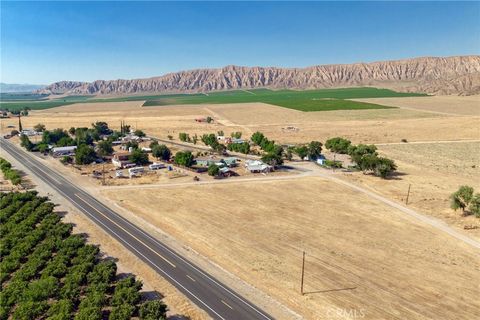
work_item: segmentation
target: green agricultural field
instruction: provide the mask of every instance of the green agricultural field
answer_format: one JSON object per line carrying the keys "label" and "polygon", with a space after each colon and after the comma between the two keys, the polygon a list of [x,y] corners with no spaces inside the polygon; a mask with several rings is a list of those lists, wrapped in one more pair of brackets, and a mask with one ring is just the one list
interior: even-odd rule
{"label": "green agricultural field", "polygon": [[358,88],[324,89],[314,90],[272,90],[266,89],[238,90],[191,94],[173,94],[157,95],[129,96],[110,98],[100,98],[92,96],[73,96],[47,100],[0,101],[0,109],[18,110],[28,107],[34,110],[44,109],[67,105],[80,102],[85,103],[117,102],[132,101],[145,101],[144,106],[158,106],[188,104],[220,104],[239,103],[260,102],[303,111],[318,111],[364,109],[382,109],[393,108],[376,104],[352,101],[347,99],[368,98],[422,96],[425,94],[402,93],[384,89],[362,87]]}
{"label": "green agricultural field", "polygon": [[52,108],[76,103],[79,101],[69,101],[71,102],[66,101],[52,100],[45,101],[32,101],[10,102],[3,102],[5,101],[0,102],[0,109],[3,110],[7,109],[11,111],[16,110],[22,110],[27,107],[33,110],[38,110]]}
{"label": "green agricultural field", "polygon": [[48,95],[43,95],[26,94],[22,95],[2,95],[0,101],[0,109],[7,109],[11,111],[16,110],[22,110],[27,107],[33,110],[38,110],[51,108],[61,106],[68,105],[80,102],[88,102],[91,96],[69,96],[60,98],[56,98],[49,100],[47,100]]}
{"label": "green agricultural field", "polygon": [[186,104],[215,104],[238,103],[261,102],[302,111],[317,111],[363,109],[375,109],[392,108],[375,104],[352,101],[345,99],[386,97],[422,96],[424,94],[401,93],[385,89],[369,88],[342,88],[340,89],[328,89],[297,91],[293,90],[276,90],[258,89],[254,90],[215,92],[204,94],[167,95],[152,99],[147,99],[143,106],[156,106]]}

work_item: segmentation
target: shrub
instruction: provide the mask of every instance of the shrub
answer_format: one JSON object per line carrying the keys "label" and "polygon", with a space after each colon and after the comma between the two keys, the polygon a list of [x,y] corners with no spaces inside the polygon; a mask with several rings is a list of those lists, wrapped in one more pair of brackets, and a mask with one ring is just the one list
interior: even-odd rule
{"label": "shrub", "polygon": [[184,142],[189,142],[191,140],[189,136],[189,134],[182,132],[180,132],[179,135],[179,139]]}
{"label": "shrub", "polygon": [[213,176],[218,176],[220,168],[215,164],[211,164],[208,168],[208,175]]}
{"label": "shrub", "polygon": [[240,139],[242,136],[242,132],[232,132],[231,135],[232,138]]}
{"label": "shrub", "polygon": [[331,168],[342,168],[343,166],[341,161],[325,160],[324,165],[325,166]]}

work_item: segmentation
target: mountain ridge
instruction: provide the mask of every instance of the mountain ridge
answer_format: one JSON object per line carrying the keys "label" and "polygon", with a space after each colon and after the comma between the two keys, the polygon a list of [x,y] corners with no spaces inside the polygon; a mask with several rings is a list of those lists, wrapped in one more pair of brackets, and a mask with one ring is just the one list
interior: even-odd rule
{"label": "mountain ridge", "polygon": [[468,56],[438,57],[424,57],[400,60],[384,61],[365,63],[319,65],[303,68],[253,67],[230,65],[220,68],[197,69],[168,73],[164,75],[155,77],[134,79],[98,80],[92,82],[66,81],[57,82],[37,91],[38,93],[59,94],[115,95],[120,94],[155,93],[187,93],[242,89],[266,88],[275,89],[314,89],[347,87],[370,86],[392,89],[403,92],[418,92],[442,95],[454,94],[459,95],[470,95],[480,93],[480,56],[476,55]]}

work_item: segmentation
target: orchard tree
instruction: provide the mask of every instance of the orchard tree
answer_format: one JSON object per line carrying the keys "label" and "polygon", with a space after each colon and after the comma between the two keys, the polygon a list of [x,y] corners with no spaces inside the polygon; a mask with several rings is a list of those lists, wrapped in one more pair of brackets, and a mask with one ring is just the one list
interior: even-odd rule
{"label": "orchard tree", "polygon": [[141,320],[165,320],[166,318],[166,313],[168,309],[166,305],[161,301],[157,300],[152,300],[154,301],[149,301],[142,304],[140,307],[139,315]]}
{"label": "orchard tree", "polygon": [[460,209],[462,210],[462,214],[465,215],[465,209],[467,208],[471,201],[473,197],[474,190],[472,187],[464,185],[460,187],[457,191],[450,196],[451,202],[451,208],[455,210]]}

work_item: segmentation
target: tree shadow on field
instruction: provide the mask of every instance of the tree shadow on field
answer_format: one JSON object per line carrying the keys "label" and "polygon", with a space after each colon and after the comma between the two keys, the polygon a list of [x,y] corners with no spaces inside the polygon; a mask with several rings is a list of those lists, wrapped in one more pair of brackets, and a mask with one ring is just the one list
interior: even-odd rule
{"label": "tree shadow on field", "polygon": [[[66,211],[55,211],[56,214],[62,218],[63,218],[69,213]],[[74,226],[76,225],[72,223],[71,223],[70,224]]]}
{"label": "tree shadow on field", "polygon": [[[100,257],[101,261],[106,262],[111,261],[115,263],[118,263],[119,259],[117,258],[106,255],[104,252],[100,251],[99,254],[99,259]],[[99,249],[101,248],[97,245],[99,248]],[[133,274],[132,276],[134,276]]]}
{"label": "tree shadow on field", "polygon": [[157,291],[153,290],[154,291],[142,291],[142,300],[146,301],[159,300],[164,299],[162,298],[166,297]]}
{"label": "tree shadow on field", "polygon": [[385,180],[402,180],[402,177],[407,175],[407,173],[403,172],[399,172],[395,171],[385,178]]}

